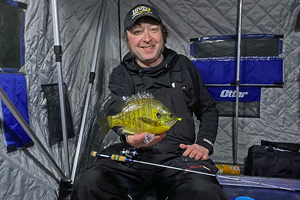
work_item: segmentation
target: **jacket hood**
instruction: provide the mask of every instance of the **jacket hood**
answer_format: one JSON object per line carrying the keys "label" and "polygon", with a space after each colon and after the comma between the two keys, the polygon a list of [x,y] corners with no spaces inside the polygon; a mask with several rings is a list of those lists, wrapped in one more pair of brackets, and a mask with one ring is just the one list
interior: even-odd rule
{"label": "jacket hood", "polygon": [[[133,71],[140,71],[140,68],[137,64],[136,66],[135,57],[130,53],[132,52],[130,52],[125,55],[121,64],[123,66],[127,68],[128,70]],[[172,60],[177,54],[176,52],[172,50],[165,47],[164,46],[163,54],[165,62],[167,65],[165,66],[169,67],[169,64]]]}

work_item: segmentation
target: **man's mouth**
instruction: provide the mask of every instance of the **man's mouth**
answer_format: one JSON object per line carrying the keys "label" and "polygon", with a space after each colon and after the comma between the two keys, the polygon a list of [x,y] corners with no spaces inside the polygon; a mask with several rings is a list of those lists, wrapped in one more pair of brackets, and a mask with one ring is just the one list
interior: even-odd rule
{"label": "man's mouth", "polygon": [[147,49],[151,49],[155,46],[144,46],[140,48]]}

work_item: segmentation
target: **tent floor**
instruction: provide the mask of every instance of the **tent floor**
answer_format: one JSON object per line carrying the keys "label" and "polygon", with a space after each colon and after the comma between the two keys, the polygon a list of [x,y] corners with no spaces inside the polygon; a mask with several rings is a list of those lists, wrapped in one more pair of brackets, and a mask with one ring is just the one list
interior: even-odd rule
{"label": "tent floor", "polygon": [[242,175],[238,176],[221,175],[217,177],[217,178],[222,186],[226,194],[233,199],[237,197],[242,196],[250,197],[257,200],[300,200],[300,180],[296,179],[276,178],[271,178],[250,176],[246,176]]}

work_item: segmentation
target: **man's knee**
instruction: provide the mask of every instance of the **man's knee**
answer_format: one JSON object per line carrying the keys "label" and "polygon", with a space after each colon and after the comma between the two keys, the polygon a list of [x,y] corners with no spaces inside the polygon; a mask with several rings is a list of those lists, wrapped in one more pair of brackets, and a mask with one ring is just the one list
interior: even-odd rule
{"label": "man's knee", "polygon": [[224,193],[221,186],[218,184],[212,183],[208,183],[204,185],[194,185],[191,188],[190,192],[200,196],[206,199],[217,199],[219,198],[214,198],[220,195],[223,195]]}
{"label": "man's knee", "polygon": [[100,169],[91,169],[81,174],[76,178],[71,196],[71,200],[84,199],[109,199],[109,196],[115,196],[114,200],[115,199],[126,199],[127,195],[127,189],[121,184],[116,176],[110,170],[104,169],[98,170]]}
{"label": "man's knee", "polygon": [[222,189],[217,180],[216,181],[214,177],[205,177],[201,178],[198,176],[193,176],[189,175],[191,176],[186,176],[182,181],[178,182],[177,187],[172,188],[173,192],[174,199],[179,199],[185,197],[190,196],[196,199],[215,200],[224,200],[229,199]]}

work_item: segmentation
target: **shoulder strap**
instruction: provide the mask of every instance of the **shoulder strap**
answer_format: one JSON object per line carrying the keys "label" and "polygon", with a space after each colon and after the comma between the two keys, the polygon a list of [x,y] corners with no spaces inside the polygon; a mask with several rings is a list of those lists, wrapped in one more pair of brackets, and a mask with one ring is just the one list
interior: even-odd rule
{"label": "shoulder strap", "polygon": [[178,56],[177,56],[172,60],[171,64],[173,64],[172,75],[171,79],[172,81],[172,86],[173,88],[177,87],[181,88],[182,78],[182,71],[183,67],[178,61]]}
{"label": "shoulder strap", "polygon": [[[131,74],[127,69],[126,71],[126,67],[124,66],[123,72],[124,72],[126,79],[128,82],[129,87],[131,87],[131,92],[135,94],[136,94],[137,90],[136,92],[136,86],[140,87],[141,89],[143,86],[143,84],[142,77],[137,74]],[[121,63],[121,65],[125,65],[126,64]],[[140,89],[139,91],[141,91]]]}
{"label": "shoulder strap", "polygon": [[135,94],[142,91],[142,89],[144,85],[144,83],[142,78],[141,69],[140,72],[137,74],[133,74],[131,75],[134,85],[134,92]]}

